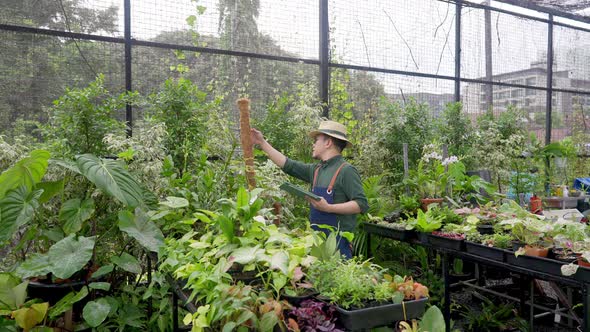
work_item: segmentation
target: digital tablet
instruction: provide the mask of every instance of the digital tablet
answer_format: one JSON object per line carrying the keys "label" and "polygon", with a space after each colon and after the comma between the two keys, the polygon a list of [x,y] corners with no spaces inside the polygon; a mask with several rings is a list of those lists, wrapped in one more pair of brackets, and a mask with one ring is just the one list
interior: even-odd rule
{"label": "digital tablet", "polygon": [[321,197],[313,193],[303,189],[299,187],[288,182],[281,184],[279,188],[289,193],[298,197],[304,198],[305,197],[309,197],[317,201],[318,201],[322,198]]}

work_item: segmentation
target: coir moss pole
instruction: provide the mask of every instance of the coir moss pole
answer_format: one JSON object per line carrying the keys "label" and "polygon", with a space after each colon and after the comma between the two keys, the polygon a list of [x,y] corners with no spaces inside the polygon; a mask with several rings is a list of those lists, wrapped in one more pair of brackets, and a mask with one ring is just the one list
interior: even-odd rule
{"label": "coir moss pole", "polygon": [[251,140],[250,127],[250,103],[249,99],[243,98],[237,100],[237,102],[240,114],[240,133],[241,145],[246,168],[246,175],[249,191],[256,187],[255,174],[254,168],[253,145]]}

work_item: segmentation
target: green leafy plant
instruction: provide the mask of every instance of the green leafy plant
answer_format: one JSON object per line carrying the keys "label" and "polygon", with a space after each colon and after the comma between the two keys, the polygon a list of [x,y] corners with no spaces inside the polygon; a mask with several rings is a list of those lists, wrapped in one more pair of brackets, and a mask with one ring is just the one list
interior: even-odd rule
{"label": "green leafy plant", "polygon": [[15,276],[8,273],[0,273],[0,316],[9,316],[14,319],[14,326],[17,326],[27,331],[37,326],[45,321],[49,306],[49,302],[37,303],[34,301],[25,302],[27,295],[27,289],[28,281],[21,282],[21,280]]}
{"label": "green leafy plant", "polygon": [[[121,250],[116,241],[105,241],[105,231],[97,232],[94,200],[89,195],[84,198],[71,198],[63,201],[56,220],[57,224],[50,239],[48,248],[34,245],[34,237],[22,236],[16,249],[25,245],[32,252],[25,252],[27,258],[19,264],[15,271],[21,278],[39,277],[42,282],[45,276],[51,277],[44,283],[70,279],[90,280],[91,276],[95,278],[110,272],[115,265],[122,273],[140,274],[142,269],[137,258],[127,253],[114,254],[113,249]],[[58,166],[65,168],[86,183],[87,193],[96,190],[111,198],[113,204],[119,204],[119,229],[122,233],[116,233],[115,239],[127,237],[136,241],[139,246],[147,251],[157,252],[163,244],[163,236],[161,232],[142,210],[148,208],[153,197],[129,174],[121,161],[102,159],[90,154],[77,155],[73,161],[59,160],[51,161]],[[52,226],[43,223],[42,215],[51,216],[50,211],[43,206],[53,196],[63,191],[65,180],[41,182],[48,163],[49,153],[45,151],[36,151],[0,175],[0,181],[6,181],[6,194],[0,201],[0,222],[2,239],[11,240],[20,229],[25,229],[24,234],[35,234],[36,228],[32,222],[37,220],[42,229]],[[103,298],[99,298],[86,304],[83,316],[86,322],[93,327],[97,326],[107,317],[99,314],[111,310],[110,303]],[[48,318],[54,319],[86,295],[80,292],[67,294],[55,307],[50,308]],[[108,282],[90,282],[89,287],[93,289],[109,290],[112,284]],[[13,205],[18,197],[28,197],[28,204]],[[102,240],[101,247],[97,246],[97,236]],[[16,218],[10,217],[10,211],[17,214]],[[136,208],[134,213],[127,209]],[[98,269],[99,262],[104,265]]]}
{"label": "green leafy plant", "polygon": [[508,329],[510,327],[516,327],[522,325],[521,321],[522,319],[518,317],[512,304],[495,303],[486,297],[480,296],[482,303],[479,311],[472,308],[465,307],[461,314],[466,321],[466,328],[472,331],[500,331]]}
{"label": "green leafy plant", "polygon": [[412,216],[416,215],[417,212],[421,205],[418,196],[412,195],[405,195],[403,194],[398,196],[398,202],[399,206],[401,209],[402,213],[406,214],[408,216]]}
{"label": "green leafy plant", "polygon": [[107,147],[103,139],[107,133],[116,133],[123,134],[126,128],[124,122],[118,121],[116,116],[118,112],[124,109],[126,103],[133,103],[137,96],[125,93],[115,97],[104,87],[104,75],[99,75],[94,82],[90,83],[87,87],[79,89],[66,89],[65,94],[56,100],[49,113],[49,123],[43,127],[44,135],[53,145],[52,149],[55,155],[65,158],[70,158],[75,155],[88,153],[103,157],[107,155]]}
{"label": "green leafy plant", "polygon": [[482,244],[502,249],[508,249],[512,248],[512,243],[513,237],[509,234],[500,233],[496,233],[494,234],[486,235],[481,241]]}
{"label": "green leafy plant", "polygon": [[432,306],[428,308],[420,320],[421,321],[413,320],[410,322],[400,322],[399,325],[400,332],[441,332],[445,331],[445,323],[443,314],[437,306]]}
{"label": "green leafy plant", "polygon": [[408,220],[406,229],[415,229],[420,232],[429,233],[437,230],[441,228],[443,224],[443,216],[435,216],[431,209],[426,212],[421,211],[423,210],[418,210],[418,213],[415,219],[410,219]]}
{"label": "green leafy plant", "polygon": [[201,90],[188,79],[182,77],[178,79],[168,79],[164,84],[162,90],[148,97],[151,105],[148,112],[154,119],[164,124],[167,132],[163,143],[165,150],[169,153],[181,176],[197,163],[201,154],[201,150],[206,146],[208,129],[207,123],[210,113],[214,113],[221,101],[217,98],[210,102],[206,92]]}

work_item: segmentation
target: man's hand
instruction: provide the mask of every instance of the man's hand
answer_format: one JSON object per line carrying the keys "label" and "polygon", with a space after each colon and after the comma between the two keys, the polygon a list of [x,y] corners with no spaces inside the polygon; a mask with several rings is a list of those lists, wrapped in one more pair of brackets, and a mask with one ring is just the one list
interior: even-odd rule
{"label": "man's hand", "polygon": [[306,200],[317,210],[324,212],[330,212],[331,205],[327,202],[325,198],[321,197],[322,198],[318,201],[313,199],[309,197],[305,197]]}
{"label": "man's hand", "polygon": [[281,168],[283,168],[286,162],[287,157],[272,147],[264,138],[261,132],[255,128],[251,128],[250,132],[251,138],[251,142],[254,144],[259,145],[260,149],[265,152],[268,156],[275,164]]}
{"label": "man's hand", "polygon": [[316,209],[323,212],[345,215],[353,214],[357,214],[361,212],[360,206],[354,200],[342,203],[329,204],[323,197],[318,201],[308,197],[305,197],[308,202]]}
{"label": "man's hand", "polygon": [[254,128],[251,128],[251,140],[253,144],[261,145],[265,140],[262,133],[258,130]]}

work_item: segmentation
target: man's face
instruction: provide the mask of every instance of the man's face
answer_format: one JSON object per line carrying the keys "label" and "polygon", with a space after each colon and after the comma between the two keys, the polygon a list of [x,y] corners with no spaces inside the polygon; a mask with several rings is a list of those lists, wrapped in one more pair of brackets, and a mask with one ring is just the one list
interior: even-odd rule
{"label": "man's face", "polygon": [[312,157],[315,159],[321,159],[322,154],[326,151],[327,147],[326,146],[326,139],[325,135],[320,134],[315,137],[315,141],[313,145]]}

